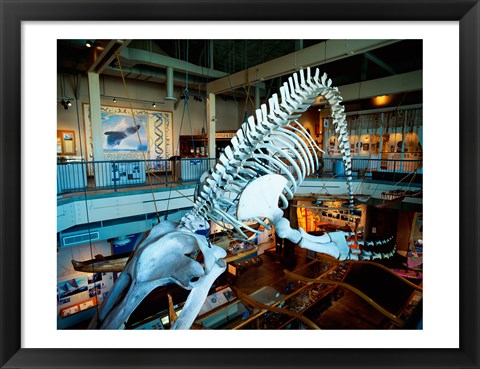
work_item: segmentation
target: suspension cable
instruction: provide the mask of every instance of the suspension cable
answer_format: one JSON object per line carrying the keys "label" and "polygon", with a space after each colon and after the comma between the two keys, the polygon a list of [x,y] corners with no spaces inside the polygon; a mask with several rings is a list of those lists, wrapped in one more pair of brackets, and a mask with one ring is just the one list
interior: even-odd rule
{"label": "suspension cable", "polygon": [[[83,166],[82,164],[82,179],[85,178],[87,182],[84,187],[83,193],[85,208],[86,218],[87,230],[89,237],[88,236],[89,243],[90,257],[93,261],[94,257],[93,252],[93,247],[91,233],[91,228],[89,214],[89,208],[87,200],[87,191],[88,179],[87,162],[86,160]],[[83,147],[80,123],[79,108],[78,100],[79,94],[77,90],[79,86],[78,76],[74,76],[74,86],[75,102],[77,122],[77,127],[79,134],[80,157],[83,159]],[[92,270],[93,276],[95,273],[95,265],[96,264],[92,263]],[[98,315],[99,313],[99,304],[97,303],[95,306]],[[98,302],[96,295],[96,302]],[[94,286],[96,287],[96,283]]]}
{"label": "suspension cable", "polygon": [[[122,67],[118,51],[115,54],[118,62],[121,75],[127,99],[131,113],[134,123],[134,125],[141,149],[143,146],[140,135],[139,129],[137,129],[137,121],[133,109],[129,94],[128,89]],[[155,197],[152,180],[151,178],[150,171],[146,170],[148,181],[151,191],[155,212],[158,222],[160,222],[160,219]],[[148,168],[145,150],[141,150],[145,167],[146,169]]]}

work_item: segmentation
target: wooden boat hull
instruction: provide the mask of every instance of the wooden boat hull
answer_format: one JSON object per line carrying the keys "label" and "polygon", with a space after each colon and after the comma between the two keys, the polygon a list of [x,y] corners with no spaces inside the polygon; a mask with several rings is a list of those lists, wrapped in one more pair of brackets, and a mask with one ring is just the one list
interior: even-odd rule
{"label": "wooden boat hull", "polygon": [[71,260],[74,270],[82,272],[94,273],[101,272],[121,272],[125,267],[131,254],[122,254],[118,255],[105,257],[98,255],[93,259],[88,260],[84,261]]}

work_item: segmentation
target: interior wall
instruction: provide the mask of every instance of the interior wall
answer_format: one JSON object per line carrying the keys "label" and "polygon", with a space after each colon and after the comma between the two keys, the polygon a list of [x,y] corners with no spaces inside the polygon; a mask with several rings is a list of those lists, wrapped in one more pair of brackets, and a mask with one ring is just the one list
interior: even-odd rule
{"label": "interior wall", "polygon": [[398,217],[401,212],[391,209],[377,208],[373,206],[368,206],[367,216],[369,221],[367,221],[368,227],[366,230],[367,236],[375,234],[379,239],[385,239],[391,236],[396,236],[398,231],[397,229]]}
{"label": "interior wall", "polygon": [[[173,112],[173,152],[176,153],[179,142],[179,135],[202,135],[202,128],[206,128],[206,99],[202,95],[202,102],[195,101],[193,97],[201,95],[199,91],[189,90],[190,100],[186,107],[183,99],[178,102],[165,100],[166,88],[164,84],[130,79],[126,79],[126,90],[122,79],[103,75],[100,78],[100,95],[112,96],[108,98],[101,98],[101,105],[108,106],[130,107],[127,97],[133,100],[131,104],[133,109],[143,109]],[[78,97],[78,101],[72,100],[72,105],[67,111],[57,100],[57,130],[71,130],[75,131],[76,156],[86,155],[85,123],[83,113],[83,104],[89,104],[88,80],[86,76],[80,77],[78,84],[73,75],[59,74],[57,78],[57,96],[62,97]],[[227,99],[217,96],[216,101],[216,131],[236,131],[244,121],[245,114],[248,116],[254,114],[255,109],[252,102],[237,97]],[[315,125],[320,123],[319,115],[316,111],[308,110],[299,118],[299,122],[309,131],[319,144],[321,144],[321,137],[315,137]],[[176,87],[173,94],[178,97],[184,93],[184,89]],[[111,97],[117,97],[117,103],[113,102]],[[157,106],[153,108],[151,102],[156,102]],[[133,101],[135,100],[144,100],[147,102]],[[81,131],[83,136],[78,136]],[[79,113],[77,115],[77,104]]]}
{"label": "interior wall", "polygon": [[320,114],[317,110],[308,110],[301,115],[298,119],[298,121],[311,135],[321,149],[323,145],[323,127],[321,127],[321,123]]}
{"label": "interior wall", "polygon": [[[110,243],[106,241],[100,241],[98,242],[92,242],[92,248],[89,243],[81,245],[64,248],[59,248],[57,252],[57,328],[62,329],[70,327],[93,316],[96,311],[95,307],[91,307],[86,304],[92,304],[91,300],[99,304],[105,299],[112,287],[114,282],[113,273],[101,273],[93,280],[93,273],[87,273],[75,271],[70,260],[82,261],[92,259],[96,255],[111,256],[111,250]],[[78,291],[71,294],[64,295],[60,287],[66,283],[73,280],[78,281]],[[72,308],[72,314],[68,316],[62,317],[60,311]]]}
{"label": "interior wall", "polygon": [[396,239],[397,241],[397,250],[407,252],[409,247],[412,230],[412,223],[416,212],[406,211],[400,211],[398,218]]}
{"label": "interior wall", "polygon": [[241,116],[241,112],[240,107],[245,104],[243,101],[225,100],[224,101],[221,97],[217,97],[215,110],[216,116],[216,131],[236,131],[241,125],[242,121]]}
{"label": "interior wall", "polygon": [[[166,94],[166,89],[164,84],[141,81],[126,78],[126,90],[121,78],[106,76],[100,76],[100,94],[117,98],[117,103],[112,102],[112,98],[101,98],[101,105],[108,106],[130,107],[127,97],[133,100],[145,100],[147,102],[131,101],[132,108],[173,112],[173,140],[174,152],[177,152],[178,139],[179,135],[200,135],[204,126],[206,130],[206,99],[202,95],[202,102],[195,101],[193,96],[201,94],[197,91],[189,90],[190,97],[188,105],[185,106],[184,100],[180,100],[175,108],[175,101],[163,101]],[[75,131],[76,149],[76,156],[86,155],[86,142],[83,112],[83,104],[89,104],[88,80],[86,76],[80,77],[77,83],[72,75],[57,75],[57,96],[73,98],[77,97],[78,101],[72,100],[72,106],[66,111],[60,102],[59,98],[57,102],[57,130],[71,130]],[[217,97],[216,102],[216,131],[235,131],[240,127],[244,104],[241,100],[227,100]],[[179,98],[184,92],[184,88],[174,88],[174,95]],[[151,102],[156,102],[157,106],[153,108]],[[79,114],[76,113],[78,105]],[[79,132],[83,133],[79,137]]]}

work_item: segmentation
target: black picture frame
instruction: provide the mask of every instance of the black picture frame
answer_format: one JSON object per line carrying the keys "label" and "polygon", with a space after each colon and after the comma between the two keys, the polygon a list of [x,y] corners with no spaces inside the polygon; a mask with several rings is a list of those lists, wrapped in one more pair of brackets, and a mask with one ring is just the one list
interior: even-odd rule
{"label": "black picture frame", "polygon": [[[265,368],[337,368],[377,367],[382,368],[479,368],[478,270],[479,264],[478,190],[479,186],[479,84],[480,6],[477,0],[423,0],[419,1],[399,0],[356,1],[348,0],[315,1],[311,0],[287,1],[278,0],[238,1],[171,0],[167,1],[130,0],[122,1],[92,1],[0,0],[1,26],[1,120],[0,131],[1,165],[0,169],[1,193],[1,289],[0,324],[1,340],[0,365],[4,368]],[[259,20],[263,21],[318,20],[381,20],[460,21],[460,196],[459,200],[461,214],[460,223],[460,349],[454,349],[230,349],[26,349],[21,347],[21,196],[22,181],[21,172],[22,157],[21,152],[21,21],[45,21],[182,20]],[[446,188],[448,190],[448,173],[444,172]],[[446,44],[444,57],[448,57],[449,48]],[[447,70],[442,78],[448,81]],[[450,198],[438,201],[457,201]],[[438,155],[449,155],[446,150]]]}

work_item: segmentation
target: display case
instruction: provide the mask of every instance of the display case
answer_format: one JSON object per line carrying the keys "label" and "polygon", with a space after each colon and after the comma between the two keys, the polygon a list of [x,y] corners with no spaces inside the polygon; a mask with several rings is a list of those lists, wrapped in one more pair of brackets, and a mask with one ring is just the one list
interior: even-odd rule
{"label": "display case", "polygon": [[180,146],[180,156],[183,158],[204,157],[208,157],[208,139],[206,135],[182,135],[179,140]]}
{"label": "display case", "polygon": [[[193,157],[214,157],[208,151],[208,139],[207,135],[181,135],[180,138],[180,155],[182,158]],[[223,152],[226,146],[230,145],[231,138],[235,135],[236,131],[224,131],[222,132],[217,132],[215,135],[215,157],[219,157]]]}
{"label": "display case", "polygon": [[[286,274],[281,280],[271,287],[283,292],[283,296],[276,301],[269,307],[264,304],[265,309],[261,309],[233,329],[287,329],[312,328],[305,325],[303,318],[303,314],[313,307],[326,309],[332,304],[332,297],[337,289],[336,284],[313,284],[304,282]],[[294,274],[300,275],[307,278],[320,279],[320,278],[335,281],[341,281],[347,268],[347,264],[320,260],[315,260],[295,270]]]}

